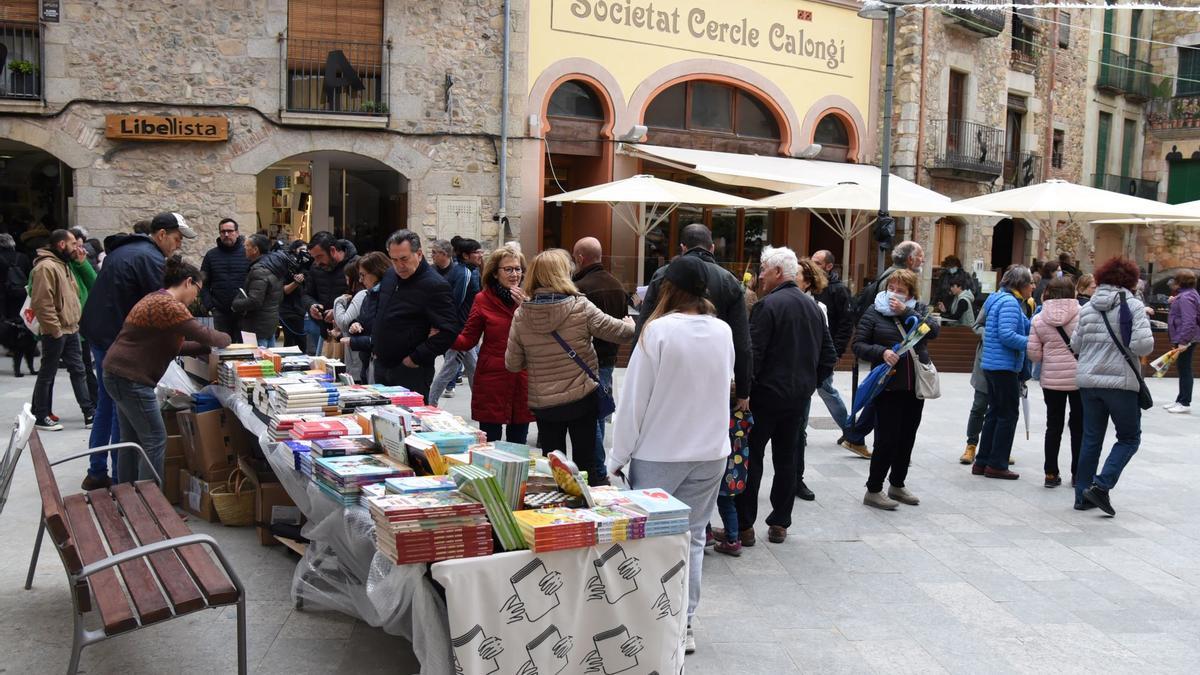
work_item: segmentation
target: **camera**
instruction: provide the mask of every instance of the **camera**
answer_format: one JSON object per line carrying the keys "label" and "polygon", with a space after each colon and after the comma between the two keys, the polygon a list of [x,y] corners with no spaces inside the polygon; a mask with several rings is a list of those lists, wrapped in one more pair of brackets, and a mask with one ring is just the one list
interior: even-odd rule
{"label": "camera", "polygon": [[313,257],[305,250],[300,250],[295,252],[287,254],[287,262],[289,274],[293,276],[297,274],[306,274],[312,266],[314,262]]}

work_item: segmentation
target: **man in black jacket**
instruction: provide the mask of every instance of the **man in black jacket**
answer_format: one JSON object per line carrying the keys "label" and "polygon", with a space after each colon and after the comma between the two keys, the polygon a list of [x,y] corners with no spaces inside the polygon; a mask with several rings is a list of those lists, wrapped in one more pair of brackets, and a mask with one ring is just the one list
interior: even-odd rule
{"label": "man in black jacket", "polygon": [[302,301],[306,314],[305,320],[306,346],[310,355],[320,354],[324,337],[333,323],[333,303],[336,298],[347,293],[348,288],[343,268],[357,257],[357,252],[352,242],[342,239],[337,239],[329,232],[322,231],[314,234],[308,245],[308,251],[315,262],[306,275]]}
{"label": "man in black jacket", "polygon": [[837,361],[831,336],[815,300],[799,289],[795,281],[799,266],[795,253],[789,249],[766,247],[761,256],[760,284],[765,294],[755,306],[750,328],[753,347],[754,373],[750,404],[754,422],[749,441],[751,457],[745,491],[735,498],[742,546],[753,545],[759,487],[761,483],[765,446],[771,442],[774,477],[770,495],[772,510],[767,519],[769,541],[780,544],[786,539],[795,493],[795,463],[804,453],[802,431],[806,425],[809,400],[821,381],[830,376]]}
{"label": "man in black jacket", "polygon": [[[573,280],[578,290],[606,314],[620,320],[627,316],[627,295],[620,281],[602,266],[602,246],[598,239],[589,236],[577,241],[573,249],[576,271]],[[617,360],[618,345],[593,337],[593,344],[598,360],[598,376],[601,384],[611,391],[613,375]],[[596,447],[602,449],[607,418],[597,420]]]}
{"label": "man in black jacket", "polygon": [[[834,254],[827,250],[820,250],[812,256],[812,260],[826,272],[828,284],[817,299],[826,306],[828,323],[837,357],[841,358],[850,342],[854,331],[854,319],[851,305],[852,297],[848,288],[840,278],[836,269]],[[844,435],[848,420],[848,411],[844,402],[833,383],[833,373],[819,385],[817,392],[832,417]],[[850,450],[863,458],[870,458],[870,451],[864,446],[856,446]],[[812,498],[812,492],[805,486],[803,490],[798,487],[797,493],[800,498],[808,500]],[[799,471],[803,471],[803,467],[798,467]]]}
{"label": "man in black jacket", "polygon": [[[735,352],[735,386],[738,410],[749,410],[752,365],[751,338],[745,301],[744,287],[729,271],[719,266],[713,255],[714,247],[711,231],[704,225],[696,223],[684,226],[680,236],[680,247],[683,255],[696,256],[708,263],[708,278],[707,282],[708,298],[716,308],[718,317],[731,327]],[[645,320],[653,313],[658,301],[658,291],[666,269],[665,265],[654,273],[640,308],[634,340],[635,346]]]}
{"label": "man in black jacket", "polygon": [[244,284],[232,304],[232,308],[239,316],[242,330],[254,333],[259,347],[270,348],[275,346],[275,337],[278,327],[280,306],[283,299],[283,282],[277,267],[271,264],[273,256],[282,254],[269,253],[269,241],[266,235],[259,233],[251,236],[245,247],[247,257],[251,264]]}
{"label": "man in black jacket", "polygon": [[434,360],[450,348],[462,327],[449,283],[424,259],[419,234],[402,228],[388,238],[387,251],[393,265],[382,280],[372,336],[388,338],[373,340],[373,350],[376,358],[375,377],[380,384],[403,386],[425,397],[429,395],[434,373]]}
{"label": "man in black jacket", "polygon": [[201,291],[202,304],[211,312],[215,329],[228,334],[234,342],[241,342],[241,328],[238,314],[233,311],[232,304],[245,280],[250,264],[246,256],[243,237],[239,235],[238,223],[230,218],[220,220],[217,245],[205,253],[201,266],[204,282]]}

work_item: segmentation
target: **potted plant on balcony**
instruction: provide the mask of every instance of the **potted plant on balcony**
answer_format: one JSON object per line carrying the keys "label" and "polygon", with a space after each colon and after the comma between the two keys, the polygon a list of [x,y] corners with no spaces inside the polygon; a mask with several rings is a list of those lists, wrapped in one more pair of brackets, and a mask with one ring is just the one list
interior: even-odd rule
{"label": "potted plant on balcony", "polygon": [[38,79],[39,66],[27,60],[17,59],[10,62],[8,66],[11,72],[11,81],[10,94],[25,96],[35,96],[39,94]]}
{"label": "potted plant on balcony", "polygon": [[383,115],[388,114],[388,107],[386,103],[367,100],[360,105],[359,112]]}

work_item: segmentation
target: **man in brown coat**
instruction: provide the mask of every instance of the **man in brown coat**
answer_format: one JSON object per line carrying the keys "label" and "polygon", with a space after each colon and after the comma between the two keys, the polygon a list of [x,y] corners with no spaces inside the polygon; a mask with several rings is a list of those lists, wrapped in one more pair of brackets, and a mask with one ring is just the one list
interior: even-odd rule
{"label": "man in brown coat", "polygon": [[[627,295],[619,280],[606,270],[601,263],[602,257],[602,246],[597,238],[585,237],[574,244],[573,254],[576,270],[573,279],[576,286],[589,300],[606,314],[617,319],[624,319],[627,315]],[[598,360],[598,376],[602,385],[612,391],[612,380],[617,358],[618,345],[593,337],[593,344]],[[604,448],[605,425],[609,418],[598,419],[596,435],[596,448]]]}
{"label": "man in brown coat", "polygon": [[35,424],[38,429],[49,431],[60,431],[63,426],[50,417],[54,382],[61,358],[66,363],[76,400],[83,414],[85,428],[91,428],[94,409],[88,390],[78,331],[82,311],[75,279],[70,268],[71,257],[75,250],[75,238],[68,230],[52,231],[47,247],[38,250],[30,277],[30,305],[38,321],[42,348],[42,364],[35,384],[32,401],[32,412],[36,419]]}

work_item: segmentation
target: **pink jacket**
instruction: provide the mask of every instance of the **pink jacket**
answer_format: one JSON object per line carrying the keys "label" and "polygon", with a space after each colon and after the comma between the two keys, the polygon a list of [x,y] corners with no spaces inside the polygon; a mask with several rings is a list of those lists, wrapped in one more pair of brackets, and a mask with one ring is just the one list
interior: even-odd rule
{"label": "pink jacket", "polygon": [[1044,389],[1060,391],[1073,391],[1078,389],[1076,380],[1077,362],[1067,343],[1057,331],[1057,327],[1063,328],[1069,341],[1075,330],[1079,320],[1080,306],[1075,298],[1046,300],[1041,310],[1033,319],[1028,341],[1027,354],[1032,361],[1042,363],[1041,384]]}

